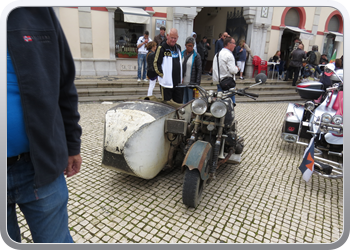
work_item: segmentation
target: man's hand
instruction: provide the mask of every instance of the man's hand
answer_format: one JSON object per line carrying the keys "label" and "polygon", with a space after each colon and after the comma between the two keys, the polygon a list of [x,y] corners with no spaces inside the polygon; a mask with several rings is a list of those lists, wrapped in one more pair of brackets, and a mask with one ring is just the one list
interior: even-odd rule
{"label": "man's hand", "polygon": [[80,168],[82,163],[82,159],[80,154],[73,156],[69,156],[68,161],[68,165],[66,169],[64,170],[64,174],[68,177],[70,177],[76,174],[80,171]]}

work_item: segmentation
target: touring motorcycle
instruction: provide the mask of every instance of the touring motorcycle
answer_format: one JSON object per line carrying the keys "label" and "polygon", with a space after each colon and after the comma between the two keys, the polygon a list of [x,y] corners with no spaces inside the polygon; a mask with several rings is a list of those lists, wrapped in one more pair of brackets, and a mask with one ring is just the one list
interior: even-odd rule
{"label": "touring motorcycle", "polygon": [[267,78],[265,74],[258,74],[255,79],[256,84],[243,89],[233,88],[223,92],[218,92],[211,90],[207,91],[200,86],[186,86],[199,90],[200,97],[178,107],[156,101],[144,100],[129,101],[120,103],[106,112],[105,119],[102,166],[124,173],[146,179],[152,179],[162,170],[178,167],[184,172],[183,195],[183,202],[186,206],[195,208],[199,204],[204,188],[208,183],[216,178],[216,170],[225,163],[231,164],[240,162],[245,140],[237,134],[237,122],[235,118],[234,105],[231,99],[233,95],[246,96],[255,99],[258,95],[246,92],[247,89],[265,82]]}
{"label": "touring motorcycle", "polygon": [[336,160],[330,160],[331,156],[336,156],[342,159],[343,152],[343,70],[334,70],[334,64],[330,63],[325,66],[324,74],[330,75],[332,86],[328,88],[324,89],[322,83],[314,81],[301,83],[295,87],[300,97],[307,100],[303,105],[295,103],[289,103],[283,124],[281,137],[285,142],[294,143],[301,145],[308,146],[307,140],[314,138],[314,173],[322,177],[330,179],[338,179],[343,177],[343,165]]}

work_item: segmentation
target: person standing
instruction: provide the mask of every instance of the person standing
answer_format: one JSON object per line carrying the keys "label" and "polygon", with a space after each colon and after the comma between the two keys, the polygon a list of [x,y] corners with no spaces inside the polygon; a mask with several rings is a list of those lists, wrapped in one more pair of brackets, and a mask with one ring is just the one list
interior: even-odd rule
{"label": "person standing", "polygon": [[194,40],[195,44],[194,42],[194,48],[195,52],[199,52],[197,50],[197,46],[196,42],[197,36],[196,32],[192,32],[191,36],[195,39]]}
{"label": "person standing", "polygon": [[[202,66],[201,63],[201,57],[194,49],[194,45],[195,41],[193,37],[187,37],[185,44],[186,49],[182,52],[182,56],[183,60],[182,64],[183,84],[188,85],[200,85],[201,79]],[[188,102],[193,99],[193,89],[186,87],[184,90],[183,102],[184,104]]]}
{"label": "person standing", "polygon": [[291,60],[289,65],[290,69],[290,73],[292,74],[294,73],[293,81],[292,86],[296,86],[296,82],[299,76],[299,73],[302,66],[302,63],[303,59],[306,59],[306,55],[305,53],[303,44],[299,44],[297,49],[292,52],[291,56]]}
{"label": "person standing", "polygon": [[160,45],[164,40],[165,42],[167,38],[166,37],[166,33],[165,35],[166,28],[163,26],[160,27],[160,32],[156,37],[155,35],[154,40],[157,44],[158,45]]}
{"label": "person standing", "polygon": [[221,37],[220,39],[216,41],[215,48],[215,54],[221,51],[221,50],[224,46],[224,39],[228,37],[228,33],[227,32],[223,32]]}
{"label": "person standing", "polygon": [[74,84],[75,72],[74,62],[65,36],[53,9],[41,7],[22,7],[12,10],[7,21],[7,164],[7,229],[9,237],[18,243],[22,241],[17,219],[16,204],[23,213],[31,232],[33,241],[37,243],[73,243],[68,226],[68,215],[67,211],[68,191],[64,175],[71,177],[80,171],[82,160],[80,155],[81,137],[82,129],[78,123],[80,118],[78,111],[78,95]]}
{"label": "person standing", "polygon": [[319,75],[322,73],[322,72],[318,65],[319,65],[321,57],[320,51],[319,53],[318,51],[318,47],[317,45],[313,45],[312,48],[312,50],[307,53],[307,56],[309,59],[308,63],[314,68]]}
{"label": "person standing", "polygon": [[202,62],[202,74],[204,74],[206,64],[208,55],[208,50],[212,50],[208,42],[207,44],[207,37],[204,36],[201,42],[199,42],[198,47],[198,54],[200,55]]}
{"label": "person standing", "polygon": [[182,83],[182,66],[181,47],[176,43],[178,39],[178,32],[176,28],[172,28],[167,36],[167,40],[157,47],[156,53],[154,61],[154,67],[155,71],[159,77],[158,78],[159,82],[163,101],[173,101],[178,103],[182,103],[183,99],[183,88],[176,88],[176,86]]}
{"label": "person standing", "polygon": [[157,75],[155,71],[154,70],[153,63],[155,55],[155,52],[157,47],[157,43],[154,41],[147,43],[147,45],[148,53],[146,57],[147,61],[147,76],[149,79],[149,85],[148,92],[147,96],[152,96],[153,94],[153,90],[155,86],[157,78]]}
{"label": "person standing", "polygon": [[137,79],[138,82],[141,81],[141,69],[142,71],[142,77],[143,81],[147,81],[146,76],[147,69],[147,65],[146,56],[148,52],[146,47],[147,43],[152,41],[149,37],[149,33],[146,29],[143,36],[140,36],[137,42],[138,54],[138,81]]}
{"label": "person standing", "polygon": [[[219,83],[220,81],[227,77],[231,77],[235,80],[235,76],[239,71],[239,67],[237,67],[235,61],[232,51],[236,48],[235,41],[232,37],[227,37],[224,41],[224,48],[220,51],[218,56],[216,55],[214,56],[213,63],[213,82],[217,84],[218,91],[222,91],[222,90]],[[219,60],[220,73],[220,77],[219,79],[218,61],[216,60]],[[234,104],[235,102],[235,98],[234,94],[231,98],[233,102]]]}
{"label": "person standing", "polygon": [[240,70],[240,79],[243,80],[244,80],[243,76],[243,72],[245,67],[245,63],[247,55],[247,53],[244,47],[245,42],[243,39],[235,49],[237,57],[237,65]]}

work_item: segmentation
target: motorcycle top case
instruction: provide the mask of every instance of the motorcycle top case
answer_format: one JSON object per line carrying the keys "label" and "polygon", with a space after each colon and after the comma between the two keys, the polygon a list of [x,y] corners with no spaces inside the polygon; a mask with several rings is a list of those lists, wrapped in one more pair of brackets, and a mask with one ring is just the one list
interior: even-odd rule
{"label": "motorcycle top case", "polygon": [[296,87],[296,89],[301,98],[309,100],[313,100],[317,99],[325,92],[323,89],[323,85],[321,82],[311,81],[309,82],[299,83]]}

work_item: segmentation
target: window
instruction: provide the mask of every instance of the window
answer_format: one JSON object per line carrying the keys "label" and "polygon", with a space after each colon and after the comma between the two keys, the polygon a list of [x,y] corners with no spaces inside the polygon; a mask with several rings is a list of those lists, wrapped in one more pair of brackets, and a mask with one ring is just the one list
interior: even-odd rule
{"label": "window", "polygon": [[295,8],[291,8],[287,13],[285,19],[285,25],[288,26],[299,27],[299,23],[300,17],[298,12]]}

